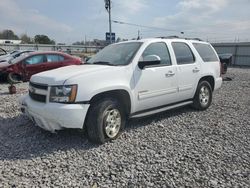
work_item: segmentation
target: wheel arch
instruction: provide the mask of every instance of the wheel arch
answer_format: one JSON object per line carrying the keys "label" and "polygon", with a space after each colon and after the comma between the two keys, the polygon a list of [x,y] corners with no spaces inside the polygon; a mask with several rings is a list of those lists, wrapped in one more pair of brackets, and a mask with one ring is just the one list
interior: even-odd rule
{"label": "wheel arch", "polygon": [[127,115],[129,115],[131,111],[131,98],[129,92],[123,89],[117,89],[115,90],[111,90],[102,92],[95,95],[90,99],[90,105],[97,101],[102,99],[103,98],[114,98],[118,100],[125,108],[125,111]]}
{"label": "wheel arch", "polygon": [[204,76],[200,78],[199,82],[203,81],[207,81],[210,85],[212,89],[213,92],[214,90],[215,84],[215,80],[213,76],[209,75],[208,76]]}
{"label": "wheel arch", "polygon": [[[18,73],[14,72],[9,72],[5,74],[7,75],[7,81],[11,84],[13,84],[21,82],[23,79],[22,75]],[[19,78],[17,80],[13,78],[13,76],[17,76]]]}

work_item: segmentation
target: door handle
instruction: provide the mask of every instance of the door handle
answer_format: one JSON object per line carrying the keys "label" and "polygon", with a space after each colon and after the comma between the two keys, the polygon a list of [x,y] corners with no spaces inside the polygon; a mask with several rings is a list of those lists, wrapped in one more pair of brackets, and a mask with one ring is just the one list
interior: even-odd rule
{"label": "door handle", "polygon": [[193,70],[194,73],[196,73],[200,71],[196,66]]}
{"label": "door handle", "polygon": [[175,75],[175,73],[171,71],[167,71],[169,72],[165,74],[166,77],[170,77]]}

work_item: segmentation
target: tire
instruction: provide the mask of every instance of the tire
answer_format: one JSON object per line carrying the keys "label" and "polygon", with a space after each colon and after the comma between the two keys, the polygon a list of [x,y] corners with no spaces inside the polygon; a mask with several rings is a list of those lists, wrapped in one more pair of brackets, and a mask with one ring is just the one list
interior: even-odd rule
{"label": "tire", "polygon": [[7,81],[11,84],[13,84],[20,83],[22,80],[21,76],[15,73],[9,73],[7,77]]}
{"label": "tire", "polygon": [[100,100],[93,103],[90,107],[87,118],[86,123],[87,132],[89,140],[95,143],[103,144],[104,143],[108,141],[116,139],[120,134],[123,129],[124,129],[126,121],[126,117],[124,109],[118,101],[114,99],[109,98],[105,98],[102,100]]}
{"label": "tire", "polygon": [[212,99],[212,90],[211,86],[208,81],[203,80],[205,81],[200,81],[197,88],[193,101],[193,107],[198,110],[205,110],[211,105]]}

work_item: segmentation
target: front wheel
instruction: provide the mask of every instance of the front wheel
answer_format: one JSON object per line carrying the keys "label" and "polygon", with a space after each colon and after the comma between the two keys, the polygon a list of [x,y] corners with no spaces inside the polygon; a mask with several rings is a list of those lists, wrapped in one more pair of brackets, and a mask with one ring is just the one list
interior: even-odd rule
{"label": "front wheel", "polygon": [[211,85],[206,81],[203,81],[199,82],[194,98],[193,103],[193,107],[198,110],[205,110],[211,105],[212,99],[212,92]]}
{"label": "front wheel", "polygon": [[9,73],[7,77],[7,79],[10,84],[14,84],[19,83],[22,81],[22,77],[19,75],[15,73]]}
{"label": "front wheel", "polygon": [[106,98],[100,101],[100,100],[91,104],[86,122],[88,136],[91,141],[97,143],[104,143],[108,141],[116,139],[124,128],[125,126],[126,116],[124,110],[121,105],[117,100],[109,98]]}

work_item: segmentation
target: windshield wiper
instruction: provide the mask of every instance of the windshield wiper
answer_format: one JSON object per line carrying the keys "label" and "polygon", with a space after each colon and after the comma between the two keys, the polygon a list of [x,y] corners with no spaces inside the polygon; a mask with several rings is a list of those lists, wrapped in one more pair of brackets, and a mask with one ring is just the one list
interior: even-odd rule
{"label": "windshield wiper", "polygon": [[92,64],[105,65],[114,66],[118,66],[109,62],[103,61],[96,61],[98,62],[93,62]]}
{"label": "windshield wiper", "polygon": [[82,64],[84,65],[88,64],[86,65],[91,65],[93,63],[86,62]]}

